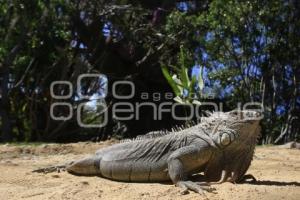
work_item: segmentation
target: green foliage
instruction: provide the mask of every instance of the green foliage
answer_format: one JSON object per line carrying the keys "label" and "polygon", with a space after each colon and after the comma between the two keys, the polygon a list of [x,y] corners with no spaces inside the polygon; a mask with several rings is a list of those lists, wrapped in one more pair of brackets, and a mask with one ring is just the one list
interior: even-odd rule
{"label": "green foliage", "polygon": [[172,88],[176,96],[176,97],[173,99],[179,103],[186,104],[191,104],[189,103],[201,105],[200,104],[199,98],[201,97],[201,91],[203,90],[204,84],[202,74],[201,72],[198,77],[194,76],[193,75],[190,79],[188,72],[189,68],[186,64],[186,55],[183,47],[181,47],[179,57],[179,63],[180,67],[176,68],[177,72],[177,73],[172,76],[169,72],[167,67],[166,66],[162,66],[162,70],[163,74],[168,82]]}
{"label": "green foliage", "polygon": [[90,101],[91,105],[87,104],[85,105],[81,111],[82,112],[81,117],[81,119],[84,124],[92,125],[96,126],[95,125],[103,124],[104,118],[103,120],[103,116],[99,113],[104,113],[103,108],[104,110],[103,106],[99,106],[104,104],[100,102],[102,101]]}
{"label": "green foliage", "polygon": [[[197,12],[185,12],[187,13],[174,12],[168,16],[167,27],[167,32],[183,32],[182,36],[178,40],[186,46],[190,52],[200,49],[197,62],[203,66],[210,72],[209,77],[212,82],[211,87],[221,87],[223,91],[231,87],[230,92],[225,95],[227,106],[232,109],[236,108],[237,103],[256,102],[261,102],[265,110],[265,118],[263,122],[263,140],[266,142],[271,142],[282,133],[281,127],[289,124],[288,118],[297,115],[300,106],[299,103],[300,89],[299,64],[300,60],[296,52],[300,52],[300,45],[298,37],[300,33],[299,28],[300,21],[298,7],[296,1],[275,0],[267,1],[253,0],[255,1],[246,1],[232,0],[228,1],[214,0],[209,3],[206,10],[200,10]],[[285,136],[285,142],[296,136],[295,132],[299,132],[299,127],[290,124],[291,129]],[[276,111],[279,106],[284,107],[284,114],[279,116]]]}
{"label": "green foliage", "polygon": [[[27,140],[47,140],[56,141],[61,137],[75,137],[74,134],[86,132],[75,124],[73,119],[68,122],[57,122],[50,119],[49,115],[50,105],[57,101],[50,96],[49,91],[50,84],[57,80],[67,80],[75,84],[79,73],[103,73],[109,75],[111,79],[124,79],[138,75],[147,76],[154,80],[159,79],[156,73],[160,69],[176,95],[175,100],[182,103],[199,103],[204,85],[202,74],[197,77],[190,77],[188,72],[196,61],[209,72],[210,86],[228,92],[221,96],[229,109],[234,109],[239,102],[243,103],[255,101],[262,103],[266,111],[263,123],[263,140],[270,142],[274,141],[289,123],[289,128],[283,140],[298,140],[300,129],[296,122],[289,120],[299,114],[300,62],[299,56],[300,48],[300,24],[299,7],[296,1],[279,0],[255,0],[251,1],[233,0],[225,1],[221,0],[203,1],[196,4],[195,9],[180,13],[175,7],[175,1],[137,1],[121,0],[117,1],[95,0],[88,1],[40,0],[31,1],[14,0],[14,1],[0,1],[0,72],[3,77],[9,77],[10,84],[2,84],[1,89],[7,89],[8,103],[4,105],[0,104],[0,109],[8,111],[14,139],[22,141]],[[110,35],[104,36],[102,28],[109,21],[112,25]],[[277,115],[276,109],[284,106],[285,114]],[[65,100],[76,106],[75,95],[71,99]],[[64,88],[58,88],[59,92],[64,93]],[[155,16],[156,10],[160,13]]]}

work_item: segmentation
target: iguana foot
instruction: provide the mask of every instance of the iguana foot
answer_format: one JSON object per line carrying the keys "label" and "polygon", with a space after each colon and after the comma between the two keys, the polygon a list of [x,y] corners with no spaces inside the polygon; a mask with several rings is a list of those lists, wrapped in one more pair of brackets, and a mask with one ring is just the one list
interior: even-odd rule
{"label": "iguana foot", "polygon": [[184,190],[182,190],[181,194],[188,194],[189,192],[189,190],[191,190],[195,192],[200,194],[204,194],[204,191],[210,192],[214,192],[215,190],[216,189],[211,187],[206,183],[200,182],[184,181],[180,181],[176,183],[176,187],[177,186]]}
{"label": "iguana foot", "polygon": [[250,179],[250,182],[257,182],[257,179],[251,174],[247,174],[243,176],[239,182],[241,182],[241,183],[245,182]]}

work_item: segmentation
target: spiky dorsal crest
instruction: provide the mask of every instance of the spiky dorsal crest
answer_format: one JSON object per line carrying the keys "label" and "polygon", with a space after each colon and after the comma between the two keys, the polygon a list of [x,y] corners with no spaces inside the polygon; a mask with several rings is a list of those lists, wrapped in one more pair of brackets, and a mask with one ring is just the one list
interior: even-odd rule
{"label": "spiky dorsal crest", "polygon": [[[159,138],[167,135],[176,133],[195,126],[199,126],[205,130],[208,130],[208,132],[217,132],[218,130],[226,128],[226,124],[222,123],[226,120],[228,120],[227,116],[226,114],[225,116],[223,112],[208,112],[208,111],[204,114],[208,117],[202,117],[196,121],[189,121],[185,124],[180,126],[177,125],[172,128],[171,127],[171,131],[166,130],[156,131],[150,132],[144,135],[138,135],[136,138],[132,139],[125,139],[120,141],[120,143],[123,143],[132,142],[150,139]],[[215,128],[215,130],[212,129]]]}
{"label": "spiky dorsal crest", "polygon": [[120,141],[120,143],[124,143],[138,141],[144,140],[157,138],[162,137],[167,135],[176,133],[186,129],[197,125],[198,123],[193,121],[189,121],[189,122],[183,125],[179,126],[177,125],[172,128],[171,127],[171,131],[165,130],[156,131],[150,132],[144,135],[138,135],[136,138],[132,139],[125,139]]}

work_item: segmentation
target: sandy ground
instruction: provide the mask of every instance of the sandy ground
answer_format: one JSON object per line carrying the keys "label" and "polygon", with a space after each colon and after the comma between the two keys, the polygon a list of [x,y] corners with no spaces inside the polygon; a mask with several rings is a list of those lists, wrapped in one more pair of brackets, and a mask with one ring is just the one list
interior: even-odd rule
{"label": "sandy ground", "polygon": [[63,163],[70,160],[80,158],[112,143],[112,140],[104,143],[88,143],[66,144],[62,145],[56,144],[51,144],[36,146],[22,146],[0,145],[0,200],[15,199],[107,199],[197,199],[229,200],[258,199],[267,199],[274,200],[281,199],[300,200],[300,150],[290,149],[284,149],[276,147],[257,147],[254,160],[248,172],[254,175],[259,181],[255,183],[233,184],[229,183],[213,186],[217,189],[217,194],[207,193],[200,195],[193,192],[187,195],[181,195],[179,189],[172,184],[160,183],[126,183],[116,182],[102,178],[96,177],[82,177],[74,176],[65,172],[46,174],[31,173],[32,170],[42,167]]}

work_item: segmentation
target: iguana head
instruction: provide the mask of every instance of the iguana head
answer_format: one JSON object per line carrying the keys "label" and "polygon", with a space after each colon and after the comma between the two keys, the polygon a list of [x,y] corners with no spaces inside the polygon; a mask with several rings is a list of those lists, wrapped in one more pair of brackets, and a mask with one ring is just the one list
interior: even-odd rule
{"label": "iguana head", "polygon": [[238,133],[238,137],[236,138],[235,143],[242,143],[246,144],[246,142],[250,142],[247,140],[251,140],[255,137],[255,141],[259,135],[260,131],[260,127],[259,125],[261,118],[262,120],[262,114],[259,112],[250,110],[246,110],[242,111],[240,110],[235,110],[224,114],[229,116],[228,117],[227,121],[225,118],[223,127],[224,126],[229,129],[236,131]]}
{"label": "iguana head", "polygon": [[205,129],[209,129],[209,131],[217,144],[223,147],[228,146],[234,145],[234,144],[239,146],[241,143],[245,144],[251,140],[252,142],[252,138],[257,138],[259,134],[259,123],[261,119],[261,113],[256,111],[248,110],[235,110],[228,112],[216,112],[212,114],[208,117],[203,119],[201,124]]}

